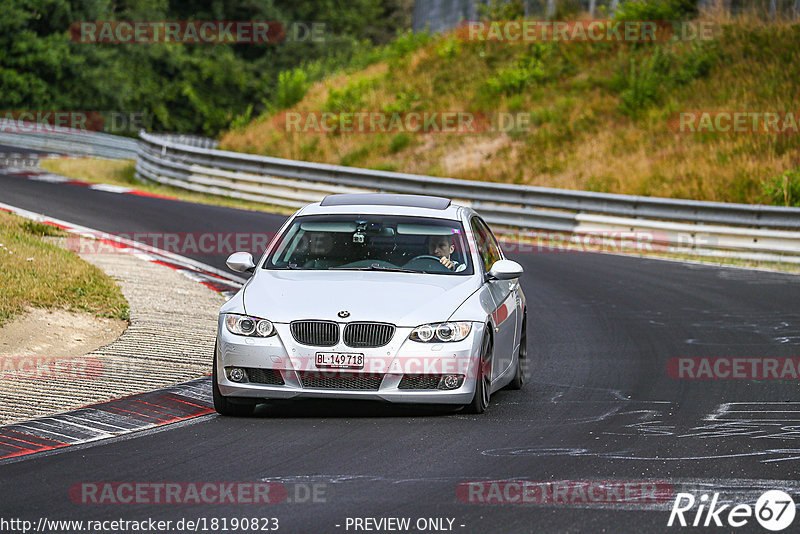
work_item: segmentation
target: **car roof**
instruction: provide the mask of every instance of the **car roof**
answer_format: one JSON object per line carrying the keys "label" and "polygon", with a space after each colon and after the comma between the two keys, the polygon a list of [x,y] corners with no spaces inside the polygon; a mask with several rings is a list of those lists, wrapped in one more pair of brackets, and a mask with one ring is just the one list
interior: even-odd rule
{"label": "car roof", "polygon": [[450,199],[435,196],[379,193],[365,193],[361,194],[346,194],[328,195],[320,202],[311,204],[298,211],[296,215],[345,214],[365,214],[402,215],[459,220],[463,207],[452,203]]}

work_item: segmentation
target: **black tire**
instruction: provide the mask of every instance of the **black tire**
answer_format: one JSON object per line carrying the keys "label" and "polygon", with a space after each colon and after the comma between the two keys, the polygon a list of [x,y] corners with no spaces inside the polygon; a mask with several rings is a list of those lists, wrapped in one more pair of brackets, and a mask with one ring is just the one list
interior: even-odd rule
{"label": "black tire", "polygon": [[471,414],[483,414],[488,407],[490,399],[490,377],[484,372],[485,363],[491,361],[491,356],[493,347],[490,335],[487,333],[484,337],[476,379],[476,384],[475,393],[471,403],[465,406],[464,411]]}
{"label": "black tire", "polygon": [[256,405],[256,401],[252,399],[236,397],[226,397],[221,394],[218,384],[217,369],[217,347],[215,343],[212,376],[212,394],[214,407],[217,413],[224,416],[233,416],[242,417],[252,415]]}
{"label": "black tire", "polygon": [[507,389],[514,390],[519,390],[523,388],[525,381],[525,370],[527,354],[527,336],[526,317],[523,318],[520,341],[520,346],[515,374],[511,382],[507,385]]}

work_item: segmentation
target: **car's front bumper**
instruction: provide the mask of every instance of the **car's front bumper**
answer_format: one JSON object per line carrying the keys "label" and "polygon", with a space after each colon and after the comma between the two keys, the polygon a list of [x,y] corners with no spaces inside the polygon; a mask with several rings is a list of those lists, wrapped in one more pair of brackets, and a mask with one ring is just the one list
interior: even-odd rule
{"label": "car's front bumper", "polygon": [[[271,399],[314,398],[332,398],[374,400],[399,403],[442,404],[466,404],[472,401],[484,326],[475,322],[468,337],[459,342],[431,344],[407,340],[412,328],[398,328],[390,344],[379,348],[352,348],[342,344],[332,347],[315,347],[298,344],[292,337],[288,324],[275,324],[277,334],[268,338],[247,337],[231,334],[220,320],[217,341],[217,372],[219,391],[225,396]],[[451,374],[465,376],[462,385],[456,389],[399,389],[403,375],[432,375]],[[364,370],[326,370],[316,368],[315,358],[316,352],[364,353]],[[226,367],[270,370],[283,381],[283,386],[248,382],[242,383],[230,381],[225,372]],[[334,381],[339,377],[345,379],[364,374],[380,377],[378,389],[351,389]],[[301,377],[304,373],[322,373],[333,377],[335,387],[304,387]]]}

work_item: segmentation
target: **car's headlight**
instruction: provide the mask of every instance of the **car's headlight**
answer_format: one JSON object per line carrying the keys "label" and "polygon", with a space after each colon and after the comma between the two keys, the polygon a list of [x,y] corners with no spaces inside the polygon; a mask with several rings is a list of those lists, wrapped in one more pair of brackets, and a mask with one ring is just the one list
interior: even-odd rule
{"label": "car's headlight", "polygon": [[454,342],[463,340],[468,336],[471,330],[472,322],[445,322],[443,323],[433,323],[420,326],[414,329],[410,335],[411,340],[419,342]]}
{"label": "car's headlight", "polygon": [[225,323],[228,331],[234,334],[247,336],[260,337],[269,337],[276,333],[274,326],[270,321],[249,316],[234,314],[225,314]]}

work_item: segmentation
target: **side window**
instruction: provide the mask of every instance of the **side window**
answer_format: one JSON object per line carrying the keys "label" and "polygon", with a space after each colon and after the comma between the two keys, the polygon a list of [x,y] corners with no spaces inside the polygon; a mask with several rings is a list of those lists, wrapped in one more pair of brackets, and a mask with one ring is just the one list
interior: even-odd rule
{"label": "side window", "polygon": [[503,254],[498,242],[496,238],[489,228],[487,224],[481,219],[479,219],[480,225],[484,228],[487,235],[488,239],[489,246],[492,251],[494,259],[492,263],[499,260],[503,259]]}
{"label": "side window", "polygon": [[483,221],[474,216],[471,221],[471,225],[475,238],[479,253],[482,259],[484,266],[484,271],[488,272],[493,264],[502,258],[499,247],[491,233]]}

